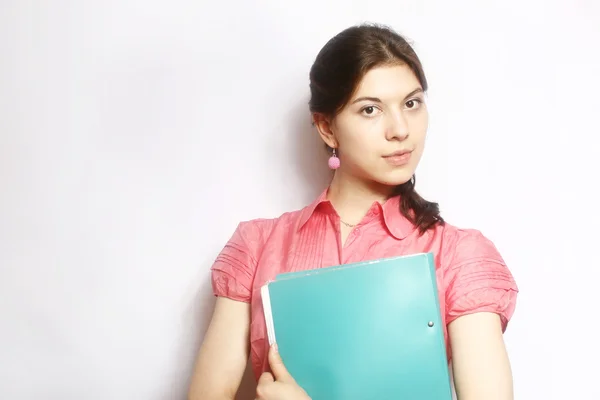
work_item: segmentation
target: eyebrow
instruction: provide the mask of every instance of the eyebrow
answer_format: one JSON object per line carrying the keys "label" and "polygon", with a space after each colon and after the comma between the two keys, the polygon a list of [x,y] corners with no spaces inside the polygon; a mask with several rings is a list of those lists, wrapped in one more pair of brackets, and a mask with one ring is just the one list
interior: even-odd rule
{"label": "eyebrow", "polygon": [[[382,103],[381,99],[380,99],[376,97],[360,97],[356,99],[351,103],[354,104],[363,101],[369,101],[373,102]],[[418,93],[423,93],[423,89],[421,88],[417,88],[404,97],[404,101],[405,100]]]}

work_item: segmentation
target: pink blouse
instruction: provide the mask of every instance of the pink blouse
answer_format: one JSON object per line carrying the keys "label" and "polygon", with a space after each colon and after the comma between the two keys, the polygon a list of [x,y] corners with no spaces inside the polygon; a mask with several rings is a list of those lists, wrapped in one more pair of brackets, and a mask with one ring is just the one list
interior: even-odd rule
{"label": "pink blouse", "polygon": [[420,236],[418,231],[399,211],[399,197],[390,198],[383,204],[375,202],[364,218],[353,230],[342,247],[340,240],[339,217],[326,197],[326,189],[312,204],[298,211],[286,213],[275,219],[258,219],[240,223],[211,268],[213,294],[251,304],[250,342],[252,367],[257,379],[263,371],[269,370],[267,361],[268,341],[260,294],[260,287],[279,273],[311,269],[422,252],[433,252],[435,261],[440,303],[445,327],[444,331],[449,361],[451,356],[448,340],[447,325],[459,316],[477,312],[495,312],[501,317],[503,332],[514,311],[518,289],[514,279],[493,243],[476,230],[458,228],[448,224],[438,226]]}

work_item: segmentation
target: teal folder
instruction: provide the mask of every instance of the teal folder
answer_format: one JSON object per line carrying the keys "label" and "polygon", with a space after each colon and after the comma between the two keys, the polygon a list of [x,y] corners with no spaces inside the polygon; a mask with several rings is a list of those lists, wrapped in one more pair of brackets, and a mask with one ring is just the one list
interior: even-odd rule
{"label": "teal folder", "polygon": [[433,258],[431,252],[278,275],[275,280],[263,286],[261,292],[270,344],[277,342],[280,354],[288,370],[302,388],[315,400],[451,400],[452,396]]}

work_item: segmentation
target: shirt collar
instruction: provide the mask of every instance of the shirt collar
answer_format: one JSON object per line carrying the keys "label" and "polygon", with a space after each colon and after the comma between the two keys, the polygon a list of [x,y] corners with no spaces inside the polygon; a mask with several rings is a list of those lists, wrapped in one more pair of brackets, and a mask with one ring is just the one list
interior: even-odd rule
{"label": "shirt collar", "polygon": [[[409,234],[415,230],[415,226],[405,217],[401,214],[399,208],[400,200],[400,196],[396,195],[388,199],[382,204],[378,202],[374,202],[368,212],[365,218],[382,214],[384,223],[391,234],[397,239],[405,239]],[[298,230],[302,229],[315,212],[323,212],[336,213],[331,203],[327,198],[328,189],[325,189],[313,202],[301,210]]]}
{"label": "shirt collar", "polygon": [[301,210],[299,223],[298,230],[302,229],[306,223],[314,213],[318,206],[324,203],[328,205],[329,207],[333,208],[330,202],[326,198],[328,190],[329,189],[325,189],[313,202]]}

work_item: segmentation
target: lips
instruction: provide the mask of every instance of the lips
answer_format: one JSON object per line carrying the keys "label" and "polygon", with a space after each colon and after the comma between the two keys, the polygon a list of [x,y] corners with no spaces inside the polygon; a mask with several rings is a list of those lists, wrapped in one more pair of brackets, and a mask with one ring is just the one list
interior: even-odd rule
{"label": "lips", "polygon": [[383,156],[384,160],[385,160],[391,165],[396,167],[406,165],[409,161],[411,156],[412,150],[400,150],[393,153]]}
{"label": "lips", "polygon": [[408,154],[412,152],[412,150],[400,150],[393,153],[383,156],[384,158],[388,158],[402,156],[406,154]]}

